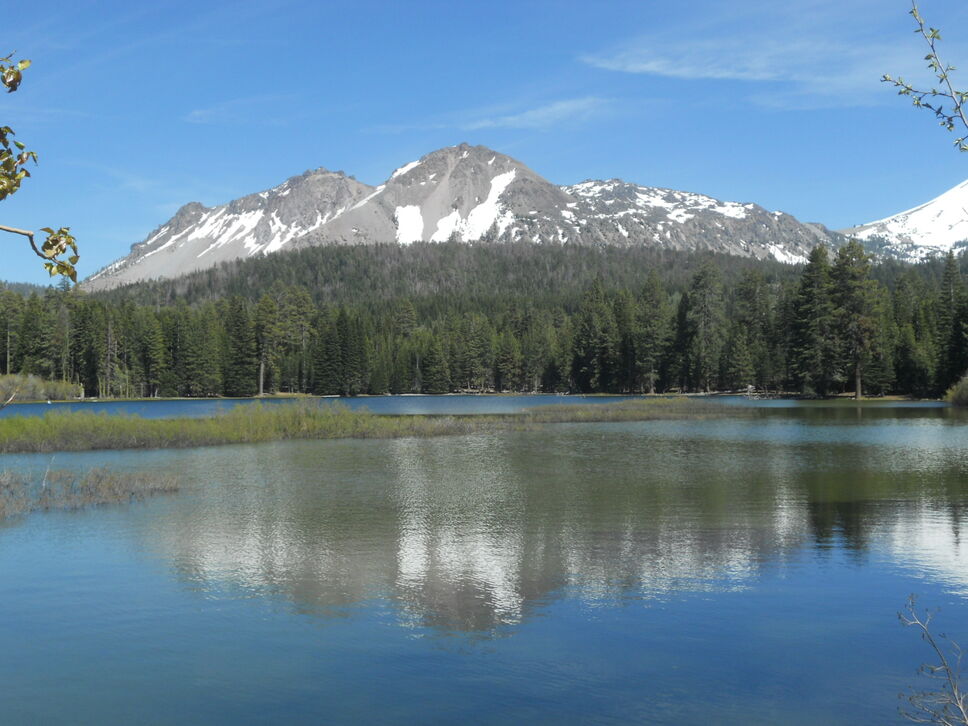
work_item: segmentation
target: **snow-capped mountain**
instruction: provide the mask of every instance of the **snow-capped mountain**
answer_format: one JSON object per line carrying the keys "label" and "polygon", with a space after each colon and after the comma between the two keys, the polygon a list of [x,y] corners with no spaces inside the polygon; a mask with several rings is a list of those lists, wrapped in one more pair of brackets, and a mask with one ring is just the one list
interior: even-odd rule
{"label": "snow-capped mountain", "polygon": [[965,181],[925,204],[884,219],[843,230],[843,234],[863,241],[867,247],[883,255],[914,262],[953,250],[968,248],[968,181]]}
{"label": "snow-capped mountain", "polygon": [[839,244],[841,237],[820,225],[801,223],[789,215],[748,204],[721,201],[698,194],[635,185],[620,180],[588,181],[570,186],[556,186],[512,158],[483,147],[463,144],[436,151],[397,169],[385,183],[373,188],[342,173],[317,169],[292,178],[274,188],[212,208],[193,202],[181,208],[174,217],[131,248],[130,254],[95,273],[83,284],[89,289],[104,289],[142,280],[176,276],[238,258],[266,254],[307,245],[475,241],[597,245],[659,245],[682,250],[707,250],[792,263],[802,262],[817,243]]}

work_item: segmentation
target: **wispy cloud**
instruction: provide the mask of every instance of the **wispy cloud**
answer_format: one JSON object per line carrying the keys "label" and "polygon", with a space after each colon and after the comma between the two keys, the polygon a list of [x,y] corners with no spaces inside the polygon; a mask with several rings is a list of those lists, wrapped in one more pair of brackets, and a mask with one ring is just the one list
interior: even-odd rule
{"label": "wispy cloud", "polygon": [[460,127],[466,130],[474,130],[490,128],[544,129],[565,122],[580,122],[605,113],[611,105],[611,100],[589,95],[588,97],[560,100],[515,113],[480,118],[463,123]]}
{"label": "wispy cloud", "polygon": [[274,94],[245,97],[227,100],[202,108],[194,109],[184,116],[184,121],[195,124],[206,124],[225,125],[248,124],[264,126],[281,126],[294,116],[280,112],[293,101],[294,96]]}
{"label": "wispy cloud", "polygon": [[739,24],[724,17],[720,23],[704,18],[686,26],[668,29],[661,35],[643,35],[605,50],[580,56],[581,62],[606,70],[684,80],[735,81],[751,85],[746,98],[761,105],[784,108],[867,106],[890,96],[878,80],[886,72],[896,73],[912,67],[912,60],[922,57],[912,37],[896,34],[882,26],[861,28],[843,23],[838,3],[817,0],[806,14],[799,4],[791,4],[790,9],[759,13],[755,18],[744,17]]}
{"label": "wispy cloud", "polygon": [[65,159],[62,163],[69,166],[85,169],[95,173],[94,183],[109,185],[112,189],[130,191],[141,193],[153,193],[163,184],[160,179],[114,166],[94,162],[84,159]]}
{"label": "wispy cloud", "polygon": [[613,99],[591,96],[556,100],[526,107],[505,104],[501,106],[460,111],[423,122],[410,124],[390,124],[370,127],[367,131],[379,133],[401,133],[416,130],[430,130],[449,129],[469,131],[487,129],[520,129],[543,130],[567,123],[581,123],[615,112]]}

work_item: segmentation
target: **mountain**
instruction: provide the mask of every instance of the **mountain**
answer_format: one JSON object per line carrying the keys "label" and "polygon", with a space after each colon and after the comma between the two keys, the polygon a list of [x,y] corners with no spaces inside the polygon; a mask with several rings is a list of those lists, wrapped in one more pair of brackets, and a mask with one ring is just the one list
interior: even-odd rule
{"label": "mountain", "polygon": [[596,245],[649,245],[689,251],[705,250],[792,263],[804,262],[810,249],[820,242],[837,245],[843,238],[820,225],[802,223],[782,212],[770,212],[754,204],[724,202],[699,194],[636,185],[619,180],[589,181],[570,186],[556,186],[516,160],[482,146],[459,145],[438,150],[397,169],[385,183],[373,188],[342,173],[319,169],[291,178],[274,188],[209,209],[196,202],[183,206],[174,217],[131,248],[130,254],[95,273],[83,285],[90,290],[105,289],[142,280],[174,277],[231,260],[313,245],[465,241],[506,242],[521,241],[545,244]]}
{"label": "mountain", "polygon": [[968,181],[965,181],[925,204],[884,219],[843,230],[844,235],[854,237],[864,242],[866,246],[882,255],[912,262],[919,261],[935,255],[968,248]]}

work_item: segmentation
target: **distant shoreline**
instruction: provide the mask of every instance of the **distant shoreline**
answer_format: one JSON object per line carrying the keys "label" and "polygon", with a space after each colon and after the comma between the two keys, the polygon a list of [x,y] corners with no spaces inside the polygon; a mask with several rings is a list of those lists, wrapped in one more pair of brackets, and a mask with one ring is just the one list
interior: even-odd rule
{"label": "distant shoreline", "polygon": [[[142,403],[176,401],[190,402],[199,401],[228,401],[327,400],[344,401],[389,398],[450,398],[462,396],[486,398],[511,398],[519,396],[573,399],[578,398],[631,398],[644,400],[659,399],[747,398],[747,394],[733,391],[715,391],[707,393],[680,393],[676,392],[651,394],[633,393],[574,393],[472,392],[466,391],[440,394],[408,393],[396,394],[362,394],[351,396],[329,395],[317,395],[302,393],[280,393],[242,397],[216,396],[192,397],[135,397],[131,398],[111,397],[96,397],[64,399],[44,399],[14,400],[8,406],[45,404],[116,403]],[[810,397],[792,393],[755,395],[749,400],[821,401],[855,401],[853,394],[849,393],[820,397]],[[942,398],[918,398],[901,395],[883,395],[879,396],[864,396],[862,402],[895,401],[926,402],[944,402]]]}

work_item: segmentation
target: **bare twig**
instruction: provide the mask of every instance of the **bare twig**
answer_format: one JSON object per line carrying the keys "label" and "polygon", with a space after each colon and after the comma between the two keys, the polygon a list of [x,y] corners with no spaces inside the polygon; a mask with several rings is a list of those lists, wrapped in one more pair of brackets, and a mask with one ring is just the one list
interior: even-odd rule
{"label": "bare twig", "polygon": [[[898,613],[899,621],[906,626],[913,626],[919,630],[921,638],[931,647],[938,662],[921,664],[919,674],[934,680],[938,686],[937,690],[915,691],[907,695],[901,694],[914,710],[900,709],[901,713],[907,720],[917,723],[939,724],[943,726],[968,726],[968,697],[961,683],[961,667],[963,652],[960,646],[942,633],[935,637],[929,627],[935,613],[927,610],[923,616],[917,613],[916,598],[913,594],[908,600],[903,612]],[[948,648],[942,647],[937,638],[948,641]]]}
{"label": "bare twig", "polygon": [[0,225],[0,231],[3,231],[21,235],[27,237],[31,248],[37,256],[45,260],[49,259],[47,255],[43,254],[36,245],[34,239],[34,232],[20,229],[3,225]]}

